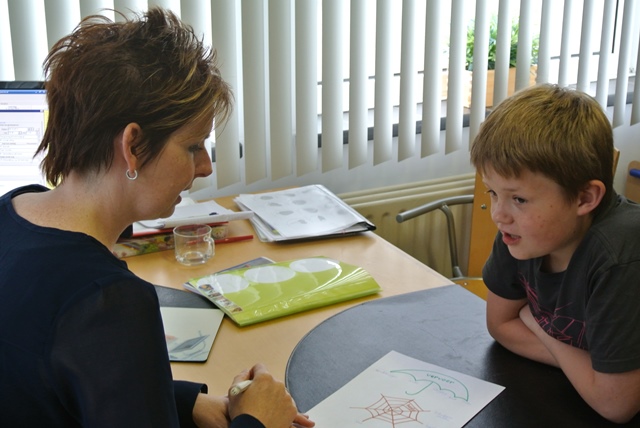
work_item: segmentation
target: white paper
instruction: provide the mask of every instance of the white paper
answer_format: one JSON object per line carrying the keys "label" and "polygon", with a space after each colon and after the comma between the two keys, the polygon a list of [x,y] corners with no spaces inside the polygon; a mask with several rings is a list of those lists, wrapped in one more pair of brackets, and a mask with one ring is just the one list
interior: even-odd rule
{"label": "white paper", "polygon": [[206,361],[224,315],[222,311],[212,308],[163,307],[162,307],[160,309],[162,317],[170,360],[175,361]]}
{"label": "white paper", "polygon": [[141,229],[165,229],[187,224],[206,224],[222,222],[226,222],[234,220],[247,219],[253,217],[253,212],[249,211],[244,211],[236,212],[225,208],[213,201],[208,201],[191,204],[182,205],[176,207],[174,212],[171,217],[142,221],[134,224],[134,233],[144,231]]}
{"label": "white paper", "polygon": [[401,426],[405,428],[417,427],[424,428],[458,428],[463,426],[502,391],[504,387],[457,372],[411,358],[395,351],[391,351],[344,386],[308,412],[310,418],[316,422],[316,428],[393,428]]}

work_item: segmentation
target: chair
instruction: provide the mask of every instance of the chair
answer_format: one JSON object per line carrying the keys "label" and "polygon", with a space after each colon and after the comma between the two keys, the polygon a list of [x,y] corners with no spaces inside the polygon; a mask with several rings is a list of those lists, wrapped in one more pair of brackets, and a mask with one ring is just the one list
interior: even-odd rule
{"label": "chair", "polygon": [[628,172],[625,189],[625,195],[627,198],[636,202],[640,202],[640,161],[635,160],[630,162],[628,168]]}
{"label": "chair", "polygon": [[[398,214],[395,219],[399,223],[436,210],[442,211],[446,217],[452,273],[451,280],[486,300],[488,290],[482,280],[482,268],[491,251],[494,238],[497,232],[497,228],[491,219],[490,212],[490,197],[484,190],[481,174],[476,174],[473,195],[454,196],[434,201]],[[473,203],[470,237],[470,254],[467,275],[463,274],[459,262],[454,218],[450,206]]]}
{"label": "chair", "polygon": [[[474,191],[473,195],[454,196],[437,200],[398,214],[395,220],[400,223],[438,209],[444,213],[447,223],[449,247],[452,269],[451,280],[486,300],[488,290],[482,279],[482,269],[491,252],[497,229],[491,218],[490,209],[490,196],[485,190],[481,175],[477,173],[475,178]],[[449,207],[455,205],[473,203],[470,236],[469,260],[466,275],[463,274],[459,264],[454,218]],[[614,174],[617,167],[620,154],[619,150],[614,148],[613,165]]]}

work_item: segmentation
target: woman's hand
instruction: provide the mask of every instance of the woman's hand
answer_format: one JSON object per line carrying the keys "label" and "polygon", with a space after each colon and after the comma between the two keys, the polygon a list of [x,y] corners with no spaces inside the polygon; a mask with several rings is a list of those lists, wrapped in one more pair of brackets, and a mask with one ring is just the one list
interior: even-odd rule
{"label": "woman's hand", "polygon": [[295,425],[303,427],[312,427],[316,424],[306,416],[298,413],[295,403],[283,383],[272,376],[263,364],[257,364],[249,371],[245,371],[236,376],[233,381],[233,386],[245,380],[252,380],[251,385],[243,392],[237,395],[229,395],[229,415],[231,420],[241,414],[248,414],[259,420],[267,427],[275,427],[289,428]]}
{"label": "woman's hand", "polygon": [[230,422],[228,411],[228,407],[229,401],[227,397],[207,395],[207,394],[200,393],[197,397],[193,410],[193,419],[195,424],[200,428],[227,428]]}

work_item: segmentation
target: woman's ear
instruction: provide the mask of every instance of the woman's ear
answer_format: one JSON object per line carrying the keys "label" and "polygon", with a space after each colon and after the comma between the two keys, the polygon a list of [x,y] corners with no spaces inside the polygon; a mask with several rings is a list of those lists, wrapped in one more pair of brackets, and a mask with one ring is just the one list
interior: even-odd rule
{"label": "woman's ear", "polygon": [[139,159],[137,155],[137,146],[142,139],[142,128],[136,123],[129,123],[124,129],[121,134],[120,142],[119,142],[121,151],[127,166],[127,171],[134,172],[139,166]]}
{"label": "woman's ear", "polygon": [[578,196],[578,215],[586,215],[592,212],[598,207],[604,197],[606,191],[606,187],[602,181],[598,180],[590,180],[580,192]]}

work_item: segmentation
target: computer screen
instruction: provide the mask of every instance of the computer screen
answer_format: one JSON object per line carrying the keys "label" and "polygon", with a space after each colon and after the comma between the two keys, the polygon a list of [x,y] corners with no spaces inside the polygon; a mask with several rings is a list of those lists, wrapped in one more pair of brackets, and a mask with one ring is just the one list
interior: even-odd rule
{"label": "computer screen", "polygon": [[29,89],[0,87],[0,195],[20,186],[37,183],[45,185],[46,181],[43,176],[39,166],[43,156],[33,157],[42,139],[47,121],[48,113],[45,90],[40,88]]}

